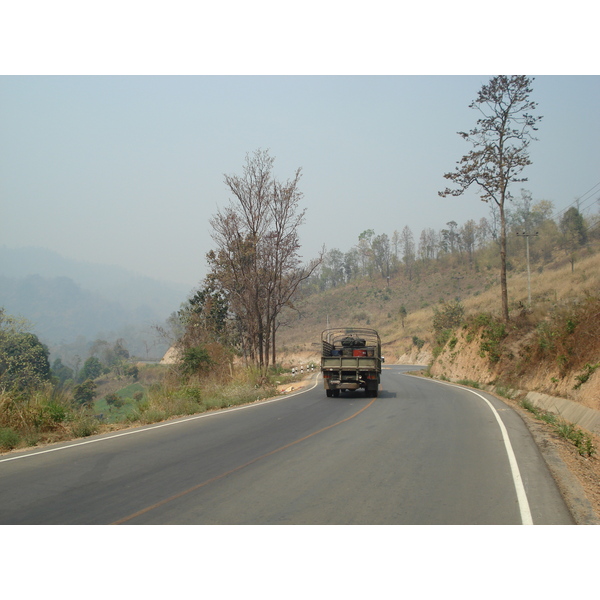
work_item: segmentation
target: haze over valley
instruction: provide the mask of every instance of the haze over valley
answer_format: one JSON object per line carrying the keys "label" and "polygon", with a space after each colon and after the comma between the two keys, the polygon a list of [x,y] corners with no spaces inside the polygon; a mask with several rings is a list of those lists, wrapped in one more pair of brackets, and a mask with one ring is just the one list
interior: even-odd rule
{"label": "haze over valley", "polygon": [[111,342],[122,338],[131,355],[146,360],[160,360],[169,344],[158,335],[154,327],[162,325],[172,312],[177,310],[190,291],[182,284],[166,282],[133,273],[124,268],[73,260],[47,249],[34,247],[12,248],[0,245],[0,304],[10,314],[26,318],[33,325],[32,330],[49,348],[53,359],[59,357],[69,363],[76,354],[85,358],[86,348],[98,338]]}

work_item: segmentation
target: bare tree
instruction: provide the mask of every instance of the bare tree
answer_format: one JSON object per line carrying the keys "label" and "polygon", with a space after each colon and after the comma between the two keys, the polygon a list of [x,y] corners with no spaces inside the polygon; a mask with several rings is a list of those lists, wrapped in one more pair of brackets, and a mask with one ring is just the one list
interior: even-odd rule
{"label": "bare tree", "polygon": [[436,258],[439,245],[439,236],[431,227],[426,229],[422,230],[419,243],[419,255],[422,260],[428,260]]}
{"label": "bare tree", "polygon": [[256,150],[252,156],[247,154],[242,176],[225,176],[225,182],[234,197],[229,206],[219,212],[211,219],[212,237],[217,247],[207,255],[213,280],[218,282],[227,295],[230,308],[238,322],[245,355],[264,370],[268,367],[271,359],[276,360],[275,339],[279,324],[278,317],[284,306],[293,306],[293,298],[301,282],[308,278],[320,263],[323,257],[316,258],[307,266],[301,267],[298,251],[300,247],[298,229],[304,221],[305,210],[299,211],[298,205],[302,195],[298,188],[302,169],[297,170],[293,178],[283,183],[275,179],[272,172],[274,160],[267,151]]}
{"label": "bare tree", "polygon": [[509,184],[526,181],[520,174],[531,162],[528,151],[529,143],[535,139],[532,134],[542,117],[529,114],[538,104],[529,100],[533,78],[521,75],[508,77],[503,75],[492,78],[488,84],[482,86],[475,101],[469,107],[478,110],[481,114],[476,127],[467,133],[458,132],[461,137],[472,144],[473,150],[462,157],[454,171],[443,175],[458,187],[454,189],[447,188],[439,193],[441,197],[462,195],[471,185],[476,184],[482,192],[481,200],[487,202],[492,200],[499,210],[500,222],[500,240],[502,315],[505,321],[509,319],[506,268],[506,231],[505,202],[510,199]]}
{"label": "bare tree", "polygon": [[400,238],[401,240],[403,260],[405,267],[406,273],[410,280],[412,280],[413,269],[415,258],[415,248],[414,237],[411,229],[407,226],[405,226],[402,231]]}
{"label": "bare tree", "polygon": [[472,267],[473,261],[473,255],[475,250],[476,234],[476,230],[477,226],[474,220],[470,219],[459,229],[459,240],[463,249],[467,254],[469,258],[469,266]]}
{"label": "bare tree", "polygon": [[390,274],[390,268],[391,252],[389,240],[387,234],[382,234],[375,237],[372,242],[372,254],[374,262],[383,277],[389,278]]}

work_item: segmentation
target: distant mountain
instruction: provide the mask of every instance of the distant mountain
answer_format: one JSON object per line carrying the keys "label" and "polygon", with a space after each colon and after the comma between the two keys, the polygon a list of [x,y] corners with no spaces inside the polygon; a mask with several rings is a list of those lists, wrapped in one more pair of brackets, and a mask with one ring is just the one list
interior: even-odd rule
{"label": "distant mountain", "polygon": [[130,338],[129,350],[141,356],[141,348],[148,345],[150,336],[151,325],[164,324],[165,319],[185,301],[191,291],[180,285],[166,283],[134,274],[122,268],[82,262],[67,259],[54,252],[38,248],[11,249],[0,246],[0,304],[8,314],[25,317],[32,322],[35,332],[43,342],[54,347],[71,344],[74,340],[119,337]]}
{"label": "distant mountain", "polygon": [[136,309],[140,306],[147,305],[155,312],[166,315],[178,308],[180,303],[186,299],[190,289],[180,284],[160,281],[133,273],[120,267],[84,262],[66,258],[55,252],[43,248],[29,247],[15,249],[0,245],[0,275],[15,278],[37,275],[47,278],[68,277],[84,289],[98,294],[107,299],[117,302],[126,307]]}

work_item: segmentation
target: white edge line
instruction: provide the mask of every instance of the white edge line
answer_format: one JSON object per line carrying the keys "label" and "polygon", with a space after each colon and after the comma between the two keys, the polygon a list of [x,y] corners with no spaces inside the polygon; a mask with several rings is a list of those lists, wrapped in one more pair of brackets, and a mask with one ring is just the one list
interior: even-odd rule
{"label": "white edge line", "polygon": [[26,454],[4,458],[0,458],[1,463],[28,458],[90,444],[106,441],[125,436],[153,431],[160,428],[172,426],[204,418],[213,417],[227,413],[251,408],[291,398],[314,389],[318,383],[318,376],[313,386],[309,388],[304,388],[298,391],[288,395],[281,395],[270,399],[252,403],[241,406],[218,410],[200,414],[185,418],[180,418],[175,420],[134,429],[112,435],[108,435],[91,440],[86,440],[62,446],[50,448],[43,450],[30,452]]}
{"label": "white edge line", "polygon": [[497,421],[502,434],[511,470],[523,525],[533,525],[533,521],[528,500],[518,465],[507,430],[499,414],[489,400],[474,390],[454,384],[433,379],[428,379],[428,381],[461,389],[470,392],[485,401],[492,411]]}

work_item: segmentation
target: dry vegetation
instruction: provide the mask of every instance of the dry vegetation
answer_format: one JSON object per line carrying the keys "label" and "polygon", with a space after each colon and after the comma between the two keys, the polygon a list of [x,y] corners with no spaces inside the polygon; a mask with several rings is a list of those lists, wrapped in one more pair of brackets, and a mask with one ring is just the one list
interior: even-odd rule
{"label": "dry vegetation", "polygon": [[[327,327],[354,326],[366,326],[376,328],[380,333],[388,360],[393,363],[406,354],[415,355],[413,337],[423,340],[430,351],[434,343],[432,324],[435,309],[443,302],[459,299],[465,308],[465,315],[488,313],[500,315],[499,281],[497,269],[490,266],[465,268],[464,261],[449,258],[439,271],[428,272],[424,269],[410,280],[402,276],[392,278],[389,286],[384,278],[375,276],[309,296],[299,306],[302,316],[289,315],[289,327],[280,329],[279,340],[281,356],[316,356],[321,331]],[[531,277],[532,308],[530,322],[542,322],[557,307],[580,301],[587,294],[595,296],[600,292],[600,254],[591,248],[583,253],[571,273],[571,263],[561,255],[544,265],[533,267]],[[526,267],[524,262],[515,264],[508,281],[511,320],[521,314],[528,300]],[[403,320],[400,311],[403,305],[408,313]]]}

